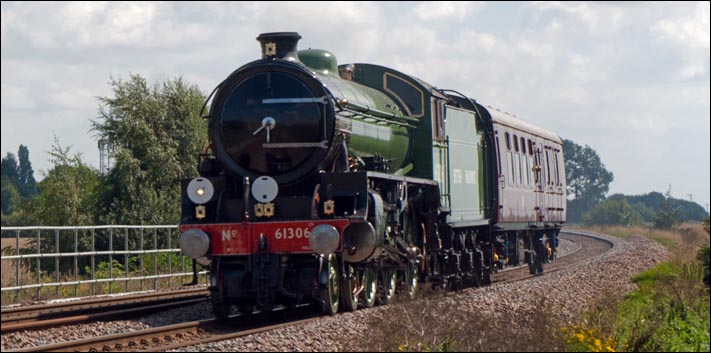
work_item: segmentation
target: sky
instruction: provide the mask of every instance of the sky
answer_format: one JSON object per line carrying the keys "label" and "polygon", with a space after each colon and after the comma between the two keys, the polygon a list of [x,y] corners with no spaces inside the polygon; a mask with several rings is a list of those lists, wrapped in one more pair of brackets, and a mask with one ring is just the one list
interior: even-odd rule
{"label": "sky", "polygon": [[256,36],[265,32],[294,31],[302,35],[299,47],[332,50],[340,63],[363,62],[392,67],[438,87],[458,90],[486,105],[494,106],[597,151],[606,167],[615,174],[609,192],[633,195],[671,190],[672,197],[691,199],[708,209],[710,189],[710,67],[709,2],[644,3],[640,2],[549,2],[523,3],[411,2],[225,3],[203,2],[127,2],[42,3],[2,1],[2,101],[2,155],[16,153],[20,144],[27,145],[38,180],[51,166],[48,153],[56,136],[61,144],[81,153],[85,162],[99,168],[96,132],[91,131],[91,120],[98,118],[99,97],[111,97],[110,79],[127,79],[130,74],[140,74],[152,84],[179,77],[195,84],[206,94],[238,67],[261,56]]}

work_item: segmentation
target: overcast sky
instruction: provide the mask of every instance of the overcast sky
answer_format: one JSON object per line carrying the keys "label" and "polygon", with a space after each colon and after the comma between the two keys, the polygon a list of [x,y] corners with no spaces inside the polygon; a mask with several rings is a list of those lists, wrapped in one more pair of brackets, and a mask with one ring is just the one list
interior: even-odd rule
{"label": "overcast sky", "polygon": [[27,144],[36,174],[51,167],[47,154],[55,134],[64,146],[70,145],[95,167],[99,164],[96,136],[90,131],[90,120],[98,116],[97,96],[110,96],[109,78],[127,78],[130,73],[143,75],[152,83],[181,76],[207,94],[234,69],[260,56],[257,35],[263,32],[294,31],[301,33],[300,48],[322,48],[334,52],[340,63],[365,62],[389,66],[418,77],[438,87],[457,89],[487,105],[491,105],[554,131],[563,137],[594,148],[615,176],[610,193],[640,194],[652,191],[665,192],[671,183],[673,197],[692,199],[705,207],[710,201],[710,68],[709,3],[566,3],[465,3],[461,2],[333,3],[133,3],[108,2],[60,3],[2,2],[2,156]]}

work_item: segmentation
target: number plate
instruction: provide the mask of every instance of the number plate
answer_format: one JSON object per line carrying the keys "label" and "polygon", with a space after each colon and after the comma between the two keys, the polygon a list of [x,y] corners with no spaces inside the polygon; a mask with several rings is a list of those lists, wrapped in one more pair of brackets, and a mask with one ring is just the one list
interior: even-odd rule
{"label": "number plate", "polygon": [[[333,226],[341,233],[348,223],[344,218],[325,221],[304,221],[282,222],[248,223],[187,225],[180,226],[182,231],[192,228],[202,229],[212,237],[212,255],[235,255],[256,253],[258,250],[259,238],[263,236],[267,239],[268,253],[313,253],[308,239],[313,228],[322,224],[328,224]],[[343,246],[339,244],[339,251]]]}

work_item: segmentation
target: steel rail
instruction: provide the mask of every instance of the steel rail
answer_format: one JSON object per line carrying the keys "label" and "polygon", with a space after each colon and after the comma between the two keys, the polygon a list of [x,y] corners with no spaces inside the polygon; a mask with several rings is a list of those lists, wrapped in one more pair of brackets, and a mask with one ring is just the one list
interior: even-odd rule
{"label": "steel rail", "polygon": [[[196,321],[152,328],[145,330],[57,343],[14,350],[10,350],[6,352],[38,352],[53,351],[57,352],[74,351],[94,351],[131,350],[165,350],[242,337],[290,326],[299,325],[318,320],[320,316],[296,320],[291,320],[284,322],[253,328],[240,329],[236,332],[222,333],[210,333],[220,330],[216,319]],[[209,336],[191,340],[189,336],[199,336],[205,335]],[[168,341],[168,345],[161,344]]]}
{"label": "steel rail", "polygon": [[145,293],[137,295],[125,295],[112,297],[54,303],[49,304],[3,309],[1,332],[4,333],[22,330],[43,328],[123,316],[141,314],[147,312],[188,305],[207,300],[209,296],[209,292],[205,287],[186,290],[169,291],[154,293]]}

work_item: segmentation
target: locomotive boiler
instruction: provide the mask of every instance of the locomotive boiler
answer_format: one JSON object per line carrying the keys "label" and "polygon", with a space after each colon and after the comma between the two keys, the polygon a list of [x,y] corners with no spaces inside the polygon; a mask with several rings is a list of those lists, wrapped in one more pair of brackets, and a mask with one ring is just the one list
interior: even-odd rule
{"label": "locomotive boiler", "polygon": [[449,288],[490,283],[492,273],[510,264],[528,264],[532,273],[541,273],[543,263],[555,257],[558,231],[565,220],[565,180],[560,138],[553,133],[481,104],[455,91],[436,88],[416,78],[384,66],[357,63],[339,66],[333,53],[320,49],[297,50],[298,34],[293,32],[260,34],[262,58],[238,68],[215,88],[207,116],[211,153],[202,155],[197,178],[183,181],[180,247],[183,254],[210,268],[210,286],[215,315],[223,320],[236,310],[244,314],[306,303],[318,304],[328,314],[389,302],[398,290],[412,297],[422,282]]}

